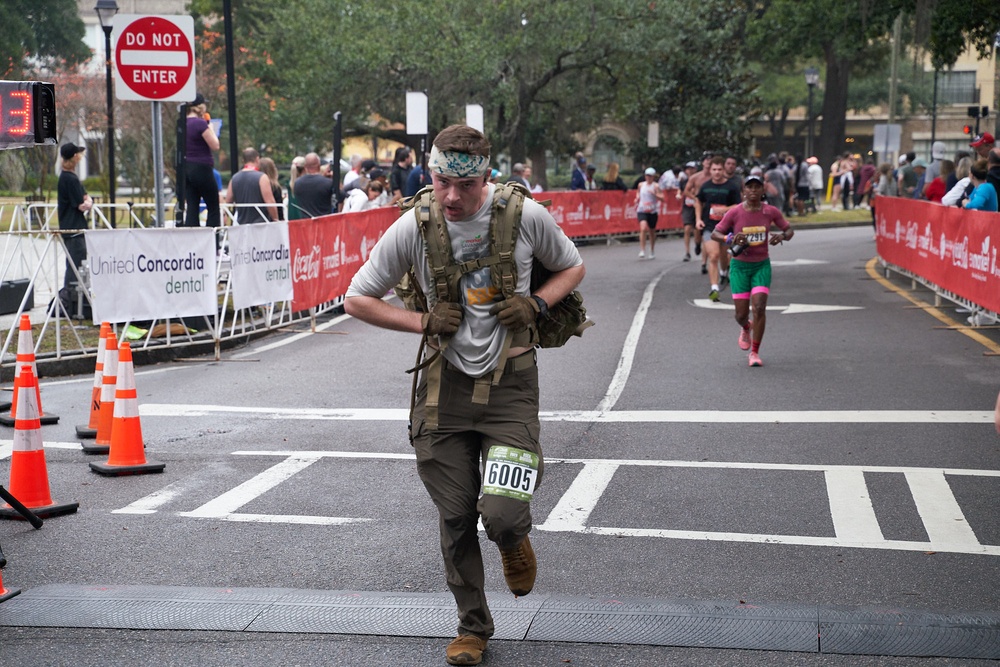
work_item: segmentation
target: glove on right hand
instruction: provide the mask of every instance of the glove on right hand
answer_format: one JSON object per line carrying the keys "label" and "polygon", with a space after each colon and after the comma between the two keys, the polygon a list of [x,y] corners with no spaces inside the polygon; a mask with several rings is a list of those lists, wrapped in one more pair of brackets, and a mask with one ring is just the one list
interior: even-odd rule
{"label": "glove on right hand", "polygon": [[461,304],[456,303],[438,301],[429,313],[424,313],[421,318],[422,331],[429,336],[444,334],[449,335],[454,334],[458,329],[464,314]]}

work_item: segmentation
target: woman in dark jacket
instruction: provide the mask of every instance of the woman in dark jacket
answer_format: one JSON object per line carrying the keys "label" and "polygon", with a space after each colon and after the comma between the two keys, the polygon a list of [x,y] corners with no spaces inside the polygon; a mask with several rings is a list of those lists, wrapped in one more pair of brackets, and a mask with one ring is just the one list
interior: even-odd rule
{"label": "woman in dark jacket", "polygon": [[601,184],[601,190],[616,190],[627,191],[628,189],[625,183],[619,175],[619,163],[611,162],[608,166],[608,170],[604,179]]}

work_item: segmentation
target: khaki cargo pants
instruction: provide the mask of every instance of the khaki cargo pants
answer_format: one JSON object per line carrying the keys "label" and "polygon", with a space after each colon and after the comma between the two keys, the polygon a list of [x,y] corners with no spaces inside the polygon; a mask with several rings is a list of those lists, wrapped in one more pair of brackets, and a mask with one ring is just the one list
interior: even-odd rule
{"label": "khaki cargo pants", "polygon": [[540,462],[535,492],[540,484],[544,465],[539,440],[538,401],[538,376],[534,350],[508,361],[499,385],[491,387],[488,405],[472,404],[474,380],[446,362],[442,370],[439,404],[439,427],[431,432],[425,428],[426,383],[422,378],[418,388],[412,428],[412,442],[416,455],[418,473],[439,512],[441,547],[448,585],[457,602],[460,633],[488,638],[494,633],[494,625],[484,591],[484,568],[477,527],[480,514],[489,539],[504,548],[515,547],[530,532],[532,522],[529,502],[493,495],[480,495],[485,460],[491,445],[504,445],[526,450],[538,454]]}

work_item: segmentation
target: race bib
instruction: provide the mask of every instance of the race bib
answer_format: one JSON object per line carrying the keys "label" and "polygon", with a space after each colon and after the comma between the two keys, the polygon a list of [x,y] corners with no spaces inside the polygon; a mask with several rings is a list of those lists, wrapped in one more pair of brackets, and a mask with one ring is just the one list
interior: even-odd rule
{"label": "race bib", "polygon": [[495,446],[490,447],[487,457],[483,486],[483,494],[502,496],[530,502],[538,476],[539,456],[525,450],[504,446]]}
{"label": "race bib", "polygon": [[753,227],[743,227],[742,232],[748,238],[748,245],[754,246],[763,244],[767,242],[767,228],[762,226],[757,226]]}

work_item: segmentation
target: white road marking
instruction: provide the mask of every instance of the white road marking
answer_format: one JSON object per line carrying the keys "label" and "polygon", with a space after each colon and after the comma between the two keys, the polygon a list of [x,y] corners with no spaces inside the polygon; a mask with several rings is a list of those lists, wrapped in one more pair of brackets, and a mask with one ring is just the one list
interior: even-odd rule
{"label": "white road marking", "polygon": [[[993,424],[993,412],[970,410],[819,410],[784,411],[656,410],[616,411],[540,411],[539,417],[542,421],[561,422],[626,423],[841,423],[845,424],[896,423],[928,423]],[[205,417],[217,414],[235,414],[252,415],[265,420],[336,420],[407,421],[410,415],[407,408],[285,408],[262,406],[241,406],[166,404],[140,404],[140,416],[145,417]]]}
{"label": "white road marking", "polygon": [[[69,449],[82,450],[82,444],[79,442],[43,442],[43,449],[47,448],[52,449]],[[3,460],[11,456],[13,444],[13,440],[0,440],[0,460]]]}
{"label": "white road marking", "polygon": [[[982,545],[971,530],[947,482],[946,476],[1000,477],[1000,470],[914,468],[902,466],[873,466],[690,461],[548,458],[546,464],[579,464],[581,470],[543,523],[536,525],[537,530],[624,537],[746,542],[750,543],[914,551],[929,551],[1000,556],[1000,545]],[[831,536],[808,536],[594,526],[587,525],[588,519],[619,468],[625,466],[699,468],[820,472],[824,474],[835,534]],[[284,457],[284,461],[194,511],[179,515],[235,521],[327,525],[338,525],[369,521],[373,519],[333,517],[239,514],[235,510],[278,485],[317,460],[324,458],[415,460],[415,454],[330,451],[245,450],[232,453],[241,456]],[[908,482],[929,538],[927,542],[884,539],[871,503],[864,477],[865,472],[903,474]]]}
{"label": "white road marking", "polygon": [[[249,350],[231,355],[229,358],[236,359],[255,357],[265,352],[286,346],[304,339],[313,335],[313,331],[304,331],[304,332],[285,337],[267,344],[258,346],[254,346]],[[331,328],[347,319],[352,317],[346,314],[342,314],[330,320],[316,325],[316,331],[324,331]]]}
{"label": "white road marking", "polygon": [[943,542],[971,547],[979,545],[979,541],[966,520],[946,478],[944,471],[923,470],[906,472],[905,476],[917,509],[929,538],[932,543]]}
{"label": "white road marking", "polygon": [[[844,306],[817,304],[799,304],[793,303],[786,306],[768,304],[767,309],[768,312],[776,311],[785,314],[797,314],[840,311],[855,310],[860,310],[864,307],[854,306]],[[734,310],[733,303],[718,302],[714,302],[709,299],[695,299],[689,303],[697,307],[705,309],[728,310]]]}
{"label": "white road marking", "polygon": [[792,260],[779,260],[771,259],[771,266],[799,266],[812,265],[829,264],[829,261],[825,260],[798,259]]}
{"label": "white road marking", "polygon": [[859,542],[883,542],[884,537],[875,514],[865,481],[863,470],[857,469],[842,468],[824,470],[833,523],[836,535],[842,539]]}
{"label": "white road marking", "polygon": [[651,304],[654,291],[658,283],[668,271],[664,270],[657,275],[645,288],[642,298],[624,342],[622,350],[616,370],[607,392],[597,408],[599,412],[610,411],[617,402],[628,380],[632,366],[636,349],[640,339],[646,316]]}
{"label": "white road marking", "polygon": [[149,514],[156,513],[160,507],[180,497],[184,494],[194,489],[205,485],[208,480],[203,476],[191,475],[170,484],[134,502],[123,508],[111,511],[115,514]]}
{"label": "white road marking", "polygon": [[322,525],[339,525],[372,521],[371,519],[312,516],[281,515],[237,514],[236,510],[272,489],[315,462],[319,457],[310,452],[289,452],[286,459],[231,490],[212,500],[191,512],[181,512],[181,516],[200,518],[211,518],[236,521]]}

